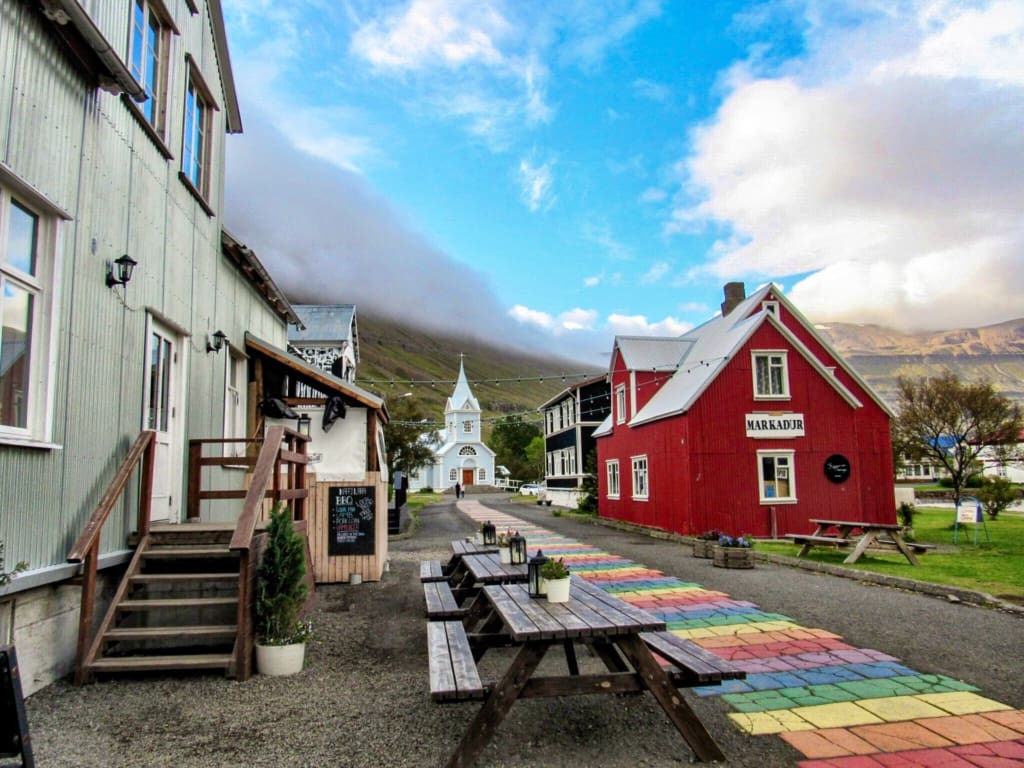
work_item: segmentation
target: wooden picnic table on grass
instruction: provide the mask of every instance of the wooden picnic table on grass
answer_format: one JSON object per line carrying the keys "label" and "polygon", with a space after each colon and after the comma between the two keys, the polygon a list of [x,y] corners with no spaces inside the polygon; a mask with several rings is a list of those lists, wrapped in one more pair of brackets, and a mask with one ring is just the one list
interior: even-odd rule
{"label": "wooden picnic table on grass", "polygon": [[845,549],[853,546],[853,550],[843,562],[847,564],[855,563],[869,549],[885,551],[897,551],[903,554],[912,565],[918,564],[913,551],[922,552],[933,549],[934,545],[906,542],[902,535],[903,527],[897,524],[819,519],[810,519],[817,526],[814,534],[786,534],[786,538],[801,546],[797,556],[802,557],[806,555],[816,546]]}
{"label": "wooden picnic table on grass", "polygon": [[[448,762],[448,767],[471,766],[486,745],[517,699],[598,694],[652,693],[700,761],[725,760],[722,752],[677,688],[688,686],[720,684],[723,679],[741,679],[746,675],[724,660],[667,630],[662,620],[623,601],[580,578],[573,575],[569,602],[557,604],[529,597],[525,584],[493,584],[480,589],[463,621],[435,621],[428,624],[431,692],[436,702],[482,699],[483,703]],[[518,649],[500,680],[489,682],[481,680],[477,663],[491,648],[512,646]],[[534,674],[547,651],[557,645],[565,650],[567,673],[540,677]],[[574,643],[587,644],[607,670],[601,673],[580,673],[575,657]],[[657,655],[666,660],[667,666],[662,666]]]}

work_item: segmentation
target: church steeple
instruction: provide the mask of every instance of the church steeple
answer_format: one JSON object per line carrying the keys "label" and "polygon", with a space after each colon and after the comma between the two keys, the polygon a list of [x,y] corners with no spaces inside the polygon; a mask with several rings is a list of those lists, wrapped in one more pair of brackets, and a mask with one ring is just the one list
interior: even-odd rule
{"label": "church steeple", "polygon": [[480,405],[473,394],[465,375],[463,360],[464,355],[460,355],[460,367],[458,376],[453,394],[450,396],[446,405],[446,413],[452,411],[480,411]]}

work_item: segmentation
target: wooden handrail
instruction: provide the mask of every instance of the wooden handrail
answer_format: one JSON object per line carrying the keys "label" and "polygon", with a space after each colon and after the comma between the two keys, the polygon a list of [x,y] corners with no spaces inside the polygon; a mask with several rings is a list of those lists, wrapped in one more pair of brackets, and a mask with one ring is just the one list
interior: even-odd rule
{"label": "wooden handrail", "polygon": [[[151,485],[155,431],[147,430],[140,433],[122,462],[97,506],[67,556],[67,561],[75,563],[82,562],[97,543],[103,527],[115,505],[123,493],[140,459],[144,459],[144,484],[150,486],[140,490],[140,518],[139,523],[140,533],[146,533],[141,530],[144,526],[148,531],[149,513],[149,501],[151,497]],[[150,482],[145,483],[148,474]],[[142,506],[146,507],[144,516]]]}

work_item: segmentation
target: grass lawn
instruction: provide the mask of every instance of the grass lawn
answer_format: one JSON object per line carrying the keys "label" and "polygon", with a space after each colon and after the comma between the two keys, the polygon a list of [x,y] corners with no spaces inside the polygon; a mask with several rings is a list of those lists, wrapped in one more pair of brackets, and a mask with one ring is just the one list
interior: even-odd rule
{"label": "grass lawn", "polygon": [[406,506],[409,512],[417,511],[426,505],[443,501],[443,495],[433,492],[412,492],[407,495]]}
{"label": "grass lawn", "polygon": [[[974,546],[974,526],[962,525],[957,533],[958,545],[953,544],[955,513],[953,509],[918,507],[914,516],[915,541],[939,545],[938,549],[917,556],[919,565],[915,568],[899,553],[867,553],[857,563],[843,567],[982,591],[1015,602],[1024,602],[1024,513],[1002,513],[996,521],[985,519],[991,543],[986,542],[984,529],[979,525],[978,546]],[[815,547],[805,559],[840,565],[848,553]],[[788,543],[757,542],[758,550],[778,554],[795,556],[798,546]]]}

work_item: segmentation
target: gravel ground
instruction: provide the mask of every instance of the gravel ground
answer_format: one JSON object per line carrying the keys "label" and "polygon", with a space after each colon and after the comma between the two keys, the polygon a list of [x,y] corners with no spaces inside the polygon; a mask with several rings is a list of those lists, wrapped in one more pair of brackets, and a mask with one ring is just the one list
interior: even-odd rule
{"label": "gravel ground", "polygon": [[[314,617],[320,636],[307,650],[306,670],[290,678],[254,677],[243,684],[212,675],[116,679],[80,688],[61,682],[31,696],[27,706],[37,765],[43,768],[94,766],[156,767],[287,766],[391,767],[443,765],[479,706],[475,703],[436,705],[429,698],[423,606],[417,566],[422,558],[447,558],[449,541],[469,534],[474,526],[447,502],[424,509],[416,534],[390,544],[391,569],[380,583],[319,586]],[[945,674],[980,686],[984,695],[1024,709],[1024,677],[1020,668],[1024,620],[1021,616],[774,564],[762,564],[750,571],[715,569],[679,544],[551,516],[550,509],[506,502],[496,495],[480,500],[604,549],[794,618],[801,625],[838,631],[850,644],[889,652],[920,672]],[[650,696],[597,696],[517,702],[480,759],[478,766],[672,766],[691,763],[690,751]],[[716,696],[702,699],[686,694],[728,757],[730,765],[754,768],[795,765],[798,755],[776,736],[747,737],[724,717],[729,710]],[[484,660],[496,670],[508,660],[508,651],[491,651]],[[544,664],[560,662],[557,653]]]}

